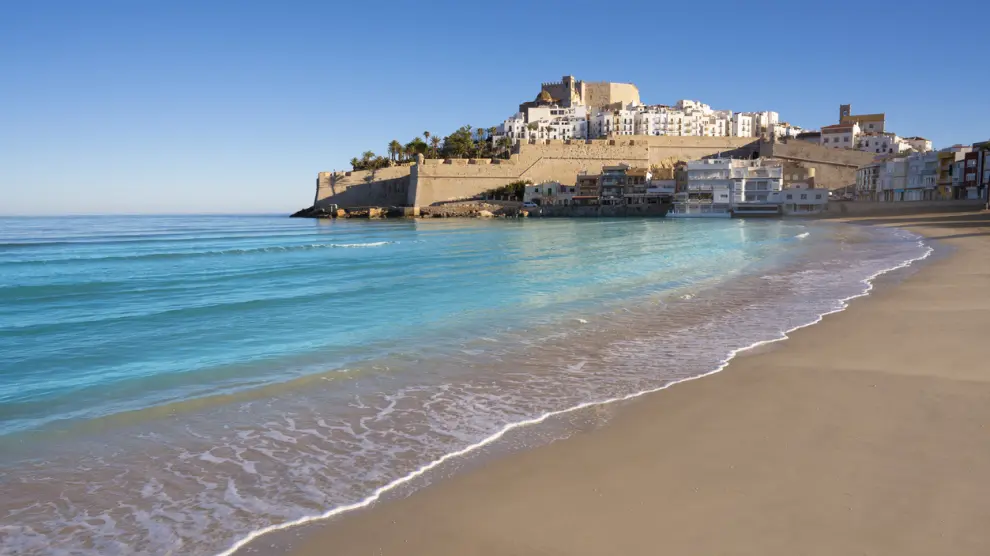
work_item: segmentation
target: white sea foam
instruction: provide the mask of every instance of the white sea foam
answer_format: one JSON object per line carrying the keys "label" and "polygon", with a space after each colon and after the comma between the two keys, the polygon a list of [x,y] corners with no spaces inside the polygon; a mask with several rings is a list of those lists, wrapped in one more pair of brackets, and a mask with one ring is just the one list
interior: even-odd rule
{"label": "white sea foam", "polygon": [[796,238],[801,239],[807,238],[810,234],[809,232],[805,232],[795,236]]}
{"label": "white sea foam", "polygon": [[380,241],[378,242],[359,243],[347,244],[330,244],[329,247],[340,248],[352,248],[373,247],[377,247],[397,243],[392,241]]}
{"label": "white sea foam", "polygon": [[[384,495],[403,485],[407,484],[449,461],[465,456],[494,443],[511,431],[545,422],[551,418],[575,412],[589,407],[602,406],[632,399],[664,390],[674,385],[706,377],[723,371],[737,355],[761,346],[785,340],[795,331],[821,322],[826,316],[845,310],[853,299],[866,296],[874,289],[874,281],[879,277],[890,272],[905,268],[930,256],[934,249],[918,239],[917,245],[924,248],[924,254],[906,260],[896,265],[875,272],[860,281],[865,286],[861,292],[838,300],[835,308],[821,313],[810,321],[790,327],[773,338],[754,342],[746,346],[732,350],[714,369],[692,376],[671,380],[657,387],[641,390],[625,395],[581,403],[559,410],[546,412],[536,417],[507,424],[494,433],[461,449],[449,452],[409,473],[378,488],[358,502],[335,507],[322,513],[310,515],[256,529],[221,552],[217,556],[230,556],[256,539],[266,534],[299,526],[304,524],[328,519],[350,511],[367,507],[380,499]],[[580,366],[571,370],[579,371],[584,368],[583,361]]]}

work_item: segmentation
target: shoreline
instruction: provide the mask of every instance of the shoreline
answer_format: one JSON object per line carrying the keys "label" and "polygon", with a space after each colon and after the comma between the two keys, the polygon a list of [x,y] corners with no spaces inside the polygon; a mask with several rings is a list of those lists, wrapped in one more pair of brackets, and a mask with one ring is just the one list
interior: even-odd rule
{"label": "shoreline", "polygon": [[[665,218],[672,204],[652,205],[656,210],[648,208],[629,212],[625,206],[593,206],[551,207],[551,211],[544,215],[540,209],[524,209],[519,202],[481,201],[458,201],[423,207],[370,207],[328,208],[308,207],[294,213],[289,217],[324,219],[396,219],[411,218],[415,219],[476,218],[639,218]],[[824,212],[812,214],[790,215],[777,215],[768,217],[807,221],[894,216],[902,216],[941,213],[965,213],[982,210],[987,206],[981,200],[947,200],[941,201],[877,202],[869,201],[832,201]]]}
{"label": "shoreline", "polygon": [[[536,419],[513,424],[475,445],[445,456],[410,475],[383,487],[361,502],[332,510],[322,515],[299,520],[292,525],[273,526],[257,531],[220,554],[233,554],[248,545],[248,551],[255,552],[254,539],[275,531],[296,531],[304,540],[300,549],[290,552],[294,554],[308,554],[317,553],[305,547],[313,545],[306,539],[322,539],[340,536],[342,527],[337,527],[338,523],[375,519],[376,513],[404,504],[405,500],[379,500],[392,490],[421,476],[448,461],[468,454],[479,448],[494,442],[512,430],[539,423],[559,415],[580,412],[584,409],[639,398],[632,406],[641,406],[659,398],[646,395],[653,394],[677,384],[694,381],[698,378],[708,377],[736,364],[737,355],[744,354],[746,360],[763,357],[763,353],[748,353],[761,346],[778,343],[796,333],[822,322],[826,316],[849,311],[849,301],[868,296],[874,291],[874,281],[891,272],[908,266],[932,254],[931,246],[925,255],[877,273],[863,281],[866,286],[863,292],[842,300],[842,307],[821,315],[814,321],[791,329],[778,338],[759,342],[744,348],[735,350],[715,369],[704,374],[677,381],[658,388],[615,399],[585,404],[544,415]],[[483,464],[479,469],[468,472],[467,475],[484,474],[488,466]],[[510,462],[516,458],[523,458],[526,454],[511,454],[505,457]],[[444,484],[429,486],[421,492],[433,492]],[[409,499],[418,499],[423,496],[417,491]],[[531,450],[538,453],[550,447],[538,447]],[[456,476],[452,479],[442,479],[441,483],[459,480]],[[302,523],[314,523],[308,527],[297,529]],[[491,467],[507,464],[497,460]],[[436,545],[429,549],[444,551]],[[606,429],[612,428],[613,424],[607,424]],[[572,440],[564,440],[565,445]]]}

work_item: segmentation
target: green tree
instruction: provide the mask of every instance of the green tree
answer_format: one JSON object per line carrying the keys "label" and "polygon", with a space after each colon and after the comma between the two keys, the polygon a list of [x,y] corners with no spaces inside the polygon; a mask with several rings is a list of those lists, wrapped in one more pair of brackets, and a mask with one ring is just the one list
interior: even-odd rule
{"label": "green tree", "polygon": [[430,137],[431,137],[431,133],[428,131],[424,131],[423,133],[424,141],[425,143],[429,143]]}
{"label": "green tree", "polygon": [[471,130],[471,126],[463,126],[456,131],[445,137],[443,143],[442,152],[442,156],[446,158],[464,158],[470,156],[474,148]]}
{"label": "green tree", "polygon": [[414,158],[418,154],[422,154],[425,156],[428,151],[428,144],[418,137],[414,137],[410,142],[406,144],[405,149],[410,159]]}
{"label": "green tree", "polygon": [[394,139],[388,144],[389,155],[391,159],[397,162],[399,161],[399,157],[402,151],[402,146],[400,142]]}
{"label": "green tree", "polygon": [[538,131],[540,125],[536,122],[531,122],[527,124],[527,130],[528,128],[529,132],[527,135],[528,138],[534,138],[533,134]]}
{"label": "green tree", "polygon": [[509,158],[510,151],[512,144],[512,140],[508,136],[504,136],[499,139],[499,146],[503,155],[507,158]]}
{"label": "green tree", "polygon": [[485,148],[487,143],[486,140],[486,130],[482,128],[475,128],[475,140],[474,149],[476,158],[484,158],[486,149]]}
{"label": "green tree", "polygon": [[357,171],[357,170],[361,169],[361,161],[356,157],[355,157],[350,160],[350,164],[351,164],[353,170]]}
{"label": "green tree", "polygon": [[435,135],[430,138],[430,154],[431,158],[436,158],[438,157],[440,142],[441,144],[441,139]]}

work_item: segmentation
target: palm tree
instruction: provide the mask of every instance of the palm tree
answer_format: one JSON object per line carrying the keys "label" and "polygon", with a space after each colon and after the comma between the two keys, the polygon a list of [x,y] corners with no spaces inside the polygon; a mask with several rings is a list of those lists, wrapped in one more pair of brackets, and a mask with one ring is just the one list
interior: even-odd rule
{"label": "palm tree", "polygon": [[361,165],[361,161],[357,158],[355,157],[350,160],[350,163],[354,171],[358,170],[360,165]]}
{"label": "palm tree", "polygon": [[485,130],[481,128],[477,128],[475,131],[476,144],[475,145],[477,158],[484,158],[485,134]]}
{"label": "palm tree", "polygon": [[502,136],[499,141],[499,146],[508,159],[509,152],[512,145],[512,140],[507,136]]}
{"label": "palm tree", "polygon": [[[526,125],[527,129],[531,132],[536,132],[539,128],[539,124],[536,122],[531,122]],[[532,138],[531,135],[533,134],[529,133],[528,132],[527,137],[528,138]]]}
{"label": "palm tree", "polygon": [[428,143],[430,139],[431,135],[432,134],[428,131],[424,131],[423,134],[424,137],[426,142]]}
{"label": "palm tree", "polygon": [[430,138],[431,156],[433,158],[437,158],[439,149],[439,146],[441,141],[439,137],[435,136]]}
{"label": "palm tree", "polygon": [[388,147],[390,158],[396,162],[398,162],[402,147],[401,143],[394,139],[389,143]]}

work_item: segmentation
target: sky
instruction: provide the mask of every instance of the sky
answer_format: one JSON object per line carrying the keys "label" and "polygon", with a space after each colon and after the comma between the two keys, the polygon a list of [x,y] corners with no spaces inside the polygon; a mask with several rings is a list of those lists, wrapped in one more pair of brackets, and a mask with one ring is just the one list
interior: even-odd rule
{"label": "sky", "polygon": [[41,0],[0,2],[0,214],[157,213],[287,213],[312,204],[317,171],[349,169],[348,160],[369,149],[384,155],[390,139],[406,142],[426,131],[443,136],[462,125],[496,126],[539,92],[540,83],[571,75],[581,80],[635,82],[645,103],[671,104],[684,97],[735,111],[775,110],[783,120],[811,129],[837,122],[838,104],[851,102],[854,113],[886,112],[889,129],[903,136],[922,135],[939,147],[990,139],[990,74],[984,40],[990,7],[974,0],[960,3],[819,1],[666,3],[662,2],[473,2],[469,1],[257,2]]}

